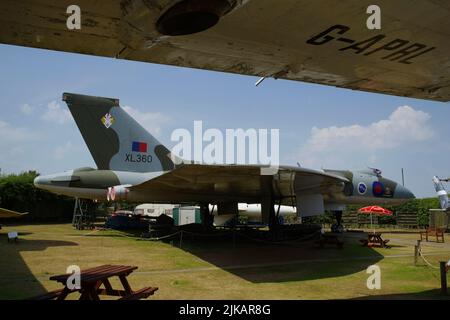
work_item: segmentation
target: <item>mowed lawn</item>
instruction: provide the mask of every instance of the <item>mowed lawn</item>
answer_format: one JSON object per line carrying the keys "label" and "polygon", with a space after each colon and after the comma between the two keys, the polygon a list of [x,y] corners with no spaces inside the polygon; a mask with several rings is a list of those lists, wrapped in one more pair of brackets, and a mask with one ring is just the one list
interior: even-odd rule
{"label": "mowed lawn", "polygon": [[[427,265],[421,260],[419,266],[414,266],[413,247],[419,235],[408,233],[384,233],[383,237],[390,239],[391,249],[377,249],[362,247],[358,241],[364,234],[346,233],[344,250],[333,248],[317,249],[313,242],[293,242],[277,245],[251,241],[238,236],[235,247],[230,239],[206,238],[202,240],[185,238],[180,249],[178,240],[164,242],[143,240],[123,232],[106,230],[84,231],[75,230],[70,224],[6,226],[0,232],[0,299],[22,299],[60,288],[60,284],[48,280],[51,275],[65,273],[68,266],[77,264],[81,269],[107,264],[135,265],[139,268],[128,277],[132,288],[138,289],[145,286],[156,286],[160,289],[148,299],[352,299],[359,298],[400,299],[443,299],[439,292],[439,271]],[[448,261],[450,257],[450,243],[440,244],[431,242],[423,244],[423,250],[429,263],[434,267],[438,266],[438,261]],[[381,290],[369,290],[366,285],[368,266],[377,264],[381,270]],[[19,243],[7,243],[6,232],[15,230],[20,232]],[[120,288],[120,281],[113,281],[113,286]],[[77,298],[77,294],[73,294],[71,298]]]}

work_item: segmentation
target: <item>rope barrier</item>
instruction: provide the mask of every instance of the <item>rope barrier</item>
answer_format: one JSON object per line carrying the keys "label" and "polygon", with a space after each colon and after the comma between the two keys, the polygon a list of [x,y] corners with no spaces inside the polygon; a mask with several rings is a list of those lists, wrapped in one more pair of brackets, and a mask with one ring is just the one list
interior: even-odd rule
{"label": "rope barrier", "polygon": [[196,236],[207,237],[217,237],[229,235],[234,233],[233,231],[221,233],[211,234],[204,234],[191,232],[183,230],[181,232],[192,235]]}
{"label": "rope barrier", "polygon": [[[433,265],[425,258],[422,252],[422,250],[420,246],[419,246],[418,250],[418,254],[428,266],[435,270],[440,268]],[[439,278],[435,273],[435,272],[428,269],[433,277],[438,280],[439,280]]]}
{"label": "rope barrier", "polygon": [[[145,238],[140,238],[136,240],[145,241],[158,241],[166,239],[172,238],[180,234],[182,238],[183,233],[185,234],[202,237],[222,237],[230,235],[238,235],[253,241],[258,242],[270,244],[286,244],[298,242],[306,241],[313,238],[319,234],[320,234],[320,230],[308,235],[299,237],[297,238],[279,241],[273,241],[256,238],[248,235],[242,232],[236,231],[231,231],[222,233],[212,234],[204,234],[198,233],[182,230],[181,230],[174,233],[167,235],[159,237]],[[119,236],[127,238],[136,238],[136,236],[132,236],[126,235],[122,233],[118,233]],[[107,230],[112,230],[114,229],[104,228]]]}
{"label": "rope barrier", "polygon": [[432,265],[424,256],[422,252],[422,248],[420,246],[418,250],[419,255],[424,261],[427,265],[434,269],[439,269],[441,268]]}
{"label": "rope barrier", "polygon": [[177,231],[177,232],[165,236],[149,238],[142,238],[136,240],[149,241],[157,241],[171,238],[177,235],[182,233],[184,231]]}
{"label": "rope barrier", "polygon": [[[141,238],[143,237],[137,238],[140,236],[136,235],[132,235],[132,236],[125,234],[121,231],[115,229],[109,228],[104,228],[101,230],[108,231],[112,231],[116,233],[116,235],[121,237],[133,239],[140,241],[141,240],[156,241],[172,237],[180,233],[182,231],[178,231],[172,234],[166,236],[151,238]],[[87,235],[82,235],[85,236]]]}

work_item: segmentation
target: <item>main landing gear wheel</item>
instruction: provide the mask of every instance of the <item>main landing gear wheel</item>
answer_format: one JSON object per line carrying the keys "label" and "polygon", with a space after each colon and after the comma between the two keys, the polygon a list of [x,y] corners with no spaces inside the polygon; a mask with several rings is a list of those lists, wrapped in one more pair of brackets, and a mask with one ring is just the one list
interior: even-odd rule
{"label": "main landing gear wheel", "polygon": [[336,223],[331,226],[331,231],[335,233],[343,233],[344,231],[344,227],[342,224],[342,211],[332,211],[334,214],[336,219]]}
{"label": "main landing gear wheel", "polygon": [[331,231],[335,233],[342,233],[344,232],[344,228],[343,225],[333,224],[331,227]]}
{"label": "main landing gear wheel", "polygon": [[208,230],[214,229],[214,217],[212,213],[212,212],[209,211],[209,204],[207,203],[202,203],[200,206],[200,211],[202,223],[202,225],[205,231]]}

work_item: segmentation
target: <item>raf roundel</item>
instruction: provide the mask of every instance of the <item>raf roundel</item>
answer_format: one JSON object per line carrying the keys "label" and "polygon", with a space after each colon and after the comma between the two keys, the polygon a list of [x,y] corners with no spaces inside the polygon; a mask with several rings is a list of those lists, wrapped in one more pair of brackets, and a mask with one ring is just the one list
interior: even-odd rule
{"label": "raf roundel", "polygon": [[372,191],[373,189],[373,195],[378,197],[383,195],[385,190],[384,187],[384,186],[381,182],[377,181],[373,182]]}
{"label": "raf roundel", "polygon": [[367,189],[367,187],[365,183],[361,182],[358,185],[358,193],[362,195],[366,193]]}

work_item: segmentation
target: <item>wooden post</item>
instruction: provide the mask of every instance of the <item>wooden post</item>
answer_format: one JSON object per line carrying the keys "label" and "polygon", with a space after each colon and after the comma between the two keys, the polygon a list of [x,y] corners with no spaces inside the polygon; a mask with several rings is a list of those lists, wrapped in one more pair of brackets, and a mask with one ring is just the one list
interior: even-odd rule
{"label": "wooden post", "polygon": [[417,266],[417,246],[414,246],[414,265]]}
{"label": "wooden post", "polygon": [[421,240],[417,240],[417,245],[415,245],[415,252],[414,265],[417,265],[418,259],[420,255],[421,245]]}
{"label": "wooden post", "polygon": [[183,230],[181,230],[180,235],[180,239],[179,246],[181,249],[182,245],[183,235]]}
{"label": "wooden post", "polygon": [[418,251],[419,253],[418,247],[416,244],[414,247],[414,265],[417,266],[418,258]]}
{"label": "wooden post", "polygon": [[447,283],[446,266],[446,262],[441,261],[440,264],[440,268],[441,286],[441,294],[446,295],[447,295]]}

